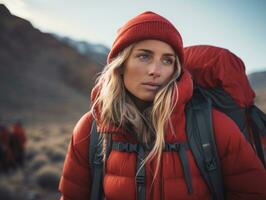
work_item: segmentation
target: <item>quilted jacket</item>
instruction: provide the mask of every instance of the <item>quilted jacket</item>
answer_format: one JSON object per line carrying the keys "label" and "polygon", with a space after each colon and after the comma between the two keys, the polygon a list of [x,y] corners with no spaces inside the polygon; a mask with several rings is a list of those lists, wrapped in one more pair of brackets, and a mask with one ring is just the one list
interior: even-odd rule
{"label": "quilted jacket", "polygon": [[[250,144],[247,142],[234,122],[222,113],[216,110],[212,110],[213,125],[224,181],[225,193],[226,199],[235,200],[266,200],[266,172],[253,150]],[[192,179],[193,193],[189,195],[178,153],[174,152],[163,152],[160,169],[152,185],[156,163],[155,160],[151,160],[145,165],[146,177],[145,190],[146,188],[146,200],[207,200],[211,199],[211,194],[197,166],[190,149],[188,149],[186,153],[189,163],[189,168]],[[74,129],[72,139],[66,156],[59,188],[61,192],[61,200],[88,200],[90,196],[91,180],[91,176],[88,155],[88,147],[90,139],[90,131],[93,119],[91,112],[87,112],[79,121]],[[103,184],[104,192],[106,200],[136,200],[136,184],[135,180],[136,170],[136,153],[121,152],[113,150],[110,154],[106,164],[106,169]],[[185,128],[186,121],[185,116],[185,105],[191,97],[193,85],[189,73],[184,72],[177,84],[178,95],[172,98],[178,98],[178,102],[175,107],[171,116],[171,120],[174,127],[173,133],[170,128],[166,128],[165,142],[170,143],[181,142],[187,140]],[[138,143],[131,134],[120,128],[110,126],[106,127],[102,127],[98,125],[97,130],[113,134],[113,140],[123,142]]]}

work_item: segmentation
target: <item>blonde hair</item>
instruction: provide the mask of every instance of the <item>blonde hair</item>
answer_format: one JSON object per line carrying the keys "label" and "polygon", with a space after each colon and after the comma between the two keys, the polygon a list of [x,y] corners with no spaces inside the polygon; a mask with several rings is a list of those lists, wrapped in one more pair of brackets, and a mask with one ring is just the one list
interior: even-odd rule
{"label": "blonde hair", "polygon": [[[92,105],[92,111],[95,118],[95,107],[99,105],[100,109],[99,123],[104,126],[111,123],[119,126],[123,126],[128,122],[134,126],[135,133],[141,133],[141,142],[146,143],[150,141],[153,135],[154,139],[154,145],[149,153],[140,166],[143,167],[148,160],[157,158],[156,163],[155,178],[158,171],[163,149],[165,145],[164,137],[166,124],[170,122],[170,116],[174,108],[178,98],[173,102],[172,95],[178,96],[178,91],[176,85],[176,79],[180,76],[181,70],[181,66],[178,58],[176,56],[175,69],[171,79],[164,87],[159,90],[154,99],[152,107],[148,117],[153,131],[147,129],[143,121],[143,117],[134,104],[127,95],[121,74],[122,68],[125,62],[129,56],[135,44],[132,44],[119,53],[117,57],[113,59],[111,63],[107,64],[97,80],[97,84],[99,84],[100,88],[95,100]],[[103,141],[103,146],[104,162],[107,141]],[[108,134],[102,133],[102,139],[106,140]],[[177,92],[177,94],[173,93]]]}

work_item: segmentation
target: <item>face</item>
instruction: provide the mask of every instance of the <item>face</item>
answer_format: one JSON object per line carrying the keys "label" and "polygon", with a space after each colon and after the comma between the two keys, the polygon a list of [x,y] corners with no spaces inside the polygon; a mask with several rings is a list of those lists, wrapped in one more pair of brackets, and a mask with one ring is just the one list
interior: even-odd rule
{"label": "face", "polygon": [[140,99],[144,101],[153,101],[158,90],[169,82],[174,72],[175,60],[176,58],[175,53],[171,46],[161,41],[157,40],[144,40],[135,44],[127,60],[124,65],[123,74],[123,78],[124,84],[126,88],[131,94]]}

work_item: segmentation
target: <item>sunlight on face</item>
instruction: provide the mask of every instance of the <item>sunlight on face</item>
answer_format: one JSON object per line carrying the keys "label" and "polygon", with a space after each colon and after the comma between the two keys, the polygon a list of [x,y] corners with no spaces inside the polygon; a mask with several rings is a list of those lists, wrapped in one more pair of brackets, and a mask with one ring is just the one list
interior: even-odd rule
{"label": "sunlight on face", "polygon": [[123,78],[126,89],[132,94],[138,98],[145,101],[153,101],[156,94],[160,88],[169,82],[174,72],[174,68],[176,56],[174,51],[171,46],[164,42],[157,40],[144,40],[135,44],[129,57],[126,62],[124,66],[123,73]]}

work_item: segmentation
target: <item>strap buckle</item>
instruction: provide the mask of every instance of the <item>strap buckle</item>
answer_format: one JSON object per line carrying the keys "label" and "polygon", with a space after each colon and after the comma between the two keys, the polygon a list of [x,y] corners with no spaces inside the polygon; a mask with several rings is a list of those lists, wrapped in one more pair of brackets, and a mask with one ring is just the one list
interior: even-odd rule
{"label": "strap buckle", "polygon": [[146,178],[142,175],[137,175],[136,177],[136,181],[137,185],[144,185],[145,179]]}
{"label": "strap buckle", "polygon": [[98,152],[96,152],[94,162],[92,162],[96,165],[102,165],[103,163],[103,157],[102,153]]}
{"label": "strap buckle", "polygon": [[118,147],[119,151],[128,152],[137,152],[138,150],[138,146],[137,144],[123,143],[118,143]]}
{"label": "strap buckle", "polygon": [[180,143],[169,143],[165,145],[165,147],[164,151],[174,151],[178,152],[180,147]]}
{"label": "strap buckle", "polygon": [[208,171],[212,171],[217,169],[217,163],[213,157],[212,159],[207,161],[208,160],[205,160],[205,164],[206,168]]}

